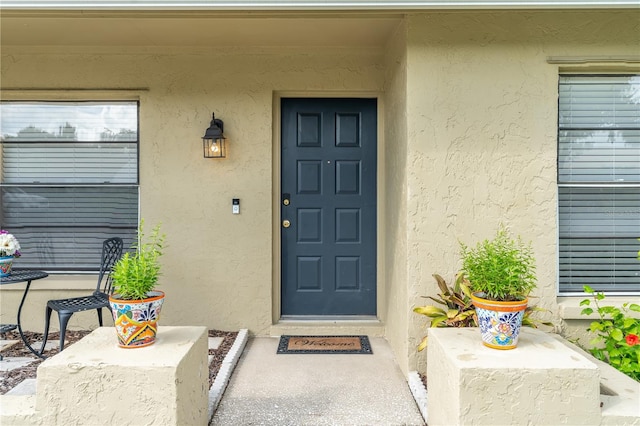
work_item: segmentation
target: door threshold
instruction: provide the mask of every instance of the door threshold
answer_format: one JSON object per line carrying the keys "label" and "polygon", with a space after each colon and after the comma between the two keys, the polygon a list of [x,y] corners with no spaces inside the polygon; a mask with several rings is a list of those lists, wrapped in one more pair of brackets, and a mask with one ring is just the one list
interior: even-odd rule
{"label": "door threshold", "polygon": [[358,316],[310,316],[288,315],[281,317],[277,323],[272,325],[269,332],[271,336],[290,335],[358,335],[365,334],[371,337],[384,337],[385,333],[385,327],[381,320],[375,316],[364,315]]}
{"label": "door threshold", "polygon": [[354,321],[379,322],[379,319],[374,315],[329,315],[325,316],[319,315],[315,316],[311,315],[282,315],[280,319],[279,323],[287,322],[310,321],[320,321],[335,322],[340,321],[340,322]]}

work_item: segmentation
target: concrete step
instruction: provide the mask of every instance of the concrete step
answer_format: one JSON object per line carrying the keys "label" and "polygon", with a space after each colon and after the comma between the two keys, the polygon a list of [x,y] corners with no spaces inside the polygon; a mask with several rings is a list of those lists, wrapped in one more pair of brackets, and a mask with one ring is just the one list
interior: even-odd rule
{"label": "concrete step", "polygon": [[5,394],[8,395],[36,395],[36,385],[37,379],[25,379]]}
{"label": "concrete step", "polygon": [[0,362],[0,371],[11,371],[16,369],[22,367],[26,366],[35,361],[36,361],[36,357],[4,357]]}

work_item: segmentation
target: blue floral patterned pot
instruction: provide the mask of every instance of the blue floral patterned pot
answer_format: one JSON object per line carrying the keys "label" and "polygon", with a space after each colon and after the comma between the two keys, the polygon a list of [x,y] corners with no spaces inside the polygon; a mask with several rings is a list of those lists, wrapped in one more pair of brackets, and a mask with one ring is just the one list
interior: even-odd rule
{"label": "blue floral patterned pot", "polygon": [[482,298],[485,293],[474,293],[472,296],[472,301],[475,307],[483,343],[485,346],[496,349],[514,349],[517,345],[519,335],[525,311],[528,303],[528,299],[510,302],[495,301]]}
{"label": "blue floral patterned pot", "polygon": [[110,295],[109,300],[112,311],[119,344],[120,347],[127,348],[134,348],[148,346],[155,342],[157,331],[157,323],[165,295],[163,291],[153,291],[148,293],[149,298],[141,300],[129,300],[121,299],[118,294]]}
{"label": "blue floral patterned pot", "polygon": [[14,258],[14,256],[6,256],[4,257],[0,257],[0,277],[6,277],[10,275]]}

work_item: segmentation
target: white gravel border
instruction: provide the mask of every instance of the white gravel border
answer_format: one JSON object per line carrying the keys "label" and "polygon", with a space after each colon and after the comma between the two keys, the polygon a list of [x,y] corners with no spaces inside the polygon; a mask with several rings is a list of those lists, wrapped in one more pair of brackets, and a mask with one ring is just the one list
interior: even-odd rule
{"label": "white gravel border", "polygon": [[208,405],[209,423],[221,399],[229,381],[232,373],[243,351],[248,339],[248,329],[241,329],[237,335],[233,345],[225,357],[213,383],[209,390]]}
{"label": "white gravel border", "polygon": [[415,401],[424,420],[426,424],[428,419],[427,412],[427,390],[424,385],[417,371],[411,371],[408,375],[408,384]]}

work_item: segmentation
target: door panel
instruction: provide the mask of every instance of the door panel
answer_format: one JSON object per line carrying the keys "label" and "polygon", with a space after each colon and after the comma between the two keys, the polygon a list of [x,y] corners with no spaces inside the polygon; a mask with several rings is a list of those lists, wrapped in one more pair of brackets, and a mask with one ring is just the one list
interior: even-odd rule
{"label": "door panel", "polygon": [[[282,99],[282,165],[281,176],[283,200],[281,211],[283,226],[281,230],[282,254],[282,315],[376,315],[376,200],[377,104],[375,99]],[[284,226],[285,219],[290,225]]]}

